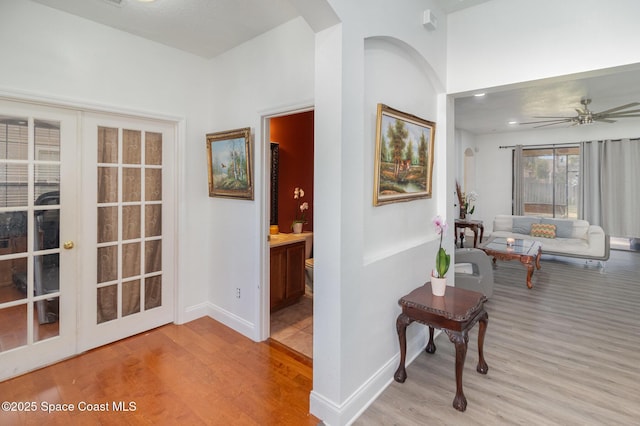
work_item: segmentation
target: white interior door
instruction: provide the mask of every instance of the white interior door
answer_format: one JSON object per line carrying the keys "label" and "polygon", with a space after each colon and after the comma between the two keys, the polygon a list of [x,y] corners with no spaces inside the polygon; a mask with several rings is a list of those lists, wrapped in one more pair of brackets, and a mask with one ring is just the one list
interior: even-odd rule
{"label": "white interior door", "polygon": [[77,250],[73,249],[77,229],[77,158],[78,112],[43,107],[0,99],[0,380],[43,366],[76,353],[76,298]]}
{"label": "white interior door", "polygon": [[175,142],[175,124],[160,121],[144,120],[107,115],[85,114],[83,121],[83,152],[82,207],[84,222],[82,242],[82,281],[79,344],[81,350],[96,347],[173,321],[174,317],[174,192],[173,149]]}

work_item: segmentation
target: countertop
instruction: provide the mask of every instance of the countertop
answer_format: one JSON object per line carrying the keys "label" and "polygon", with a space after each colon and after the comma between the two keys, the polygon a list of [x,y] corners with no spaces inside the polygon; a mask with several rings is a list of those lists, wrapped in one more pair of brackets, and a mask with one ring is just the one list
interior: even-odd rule
{"label": "countertop", "polygon": [[307,238],[313,233],[308,232],[304,232],[299,234],[287,233],[281,233],[269,235],[269,241],[270,247],[276,247],[303,241],[307,242]]}

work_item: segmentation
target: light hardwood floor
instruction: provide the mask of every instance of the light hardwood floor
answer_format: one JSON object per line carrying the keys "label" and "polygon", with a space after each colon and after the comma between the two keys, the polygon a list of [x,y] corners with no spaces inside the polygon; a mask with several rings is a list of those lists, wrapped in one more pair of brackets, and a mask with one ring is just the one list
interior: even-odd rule
{"label": "light hardwood floor", "polygon": [[[309,396],[312,386],[312,368],[306,360],[295,359],[280,346],[267,343],[256,343],[210,318],[202,318],[183,325],[168,325],[94,350],[43,369],[0,383],[0,401],[36,402],[36,412],[0,412],[0,425],[288,425],[317,425],[320,421],[309,414]],[[42,402],[53,404],[74,404],[75,410],[49,414],[42,410]],[[109,411],[79,411],[81,402],[107,404]],[[122,402],[129,408],[129,402],[135,403],[135,411],[115,411],[113,405]]]}
{"label": "light hardwood floor", "polygon": [[[455,391],[453,346],[443,334],[436,339],[437,351],[432,355],[422,354],[407,368],[408,378],[404,384],[392,383],[355,423],[359,425],[625,425],[636,424],[640,414],[640,321],[640,253],[613,252],[604,274],[594,266],[585,267],[583,262],[542,259],[542,269],[533,275],[534,289],[525,288],[525,269],[517,262],[497,262],[495,296],[486,304],[490,316],[485,343],[485,357],[490,367],[486,377],[475,372],[477,357],[477,325],[471,333],[463,382],[468,404],[466,412],[457,412],[451,405]],[[136,401],[136,412],[11,413],[0,412],[1,425],[60,424],[130,424],[317,425],[319,420],[307,413],[312,380],[312,368],[303,360],[293,358],[272,344],[254,343],[208,317],[181,326],[169,325],[83,354],[77,357],[0,384],[0,400],[63,403],[122,401]]]}
{"label": "light hardwood floor", "polygon": [[[534,288],[530,290],[525,287],[525,270],[518,261],[498,262],[495,277],[494,297],[485,305],[490,316],[483,351],[490,370],[486,376],[476,373],[477,353],[477,325],[471,332],[463,378],[464,390],[468,403],[466,412],[459,412],[451,406],[455,391],[454,367],[455,351],[444,332],[436,340],[437,352],[432,355],[422,353],[407,369],[408,378],[404,384],[393,382],[360,417],[355,425],[625,425],[638,424],[640,417],[640,253],[613,251],[604,273],[594,265],[586,266],[583,261],[543,257],[541,270],[535,272],[533,278]],[[424,327],[417,324],[410,327]]]}

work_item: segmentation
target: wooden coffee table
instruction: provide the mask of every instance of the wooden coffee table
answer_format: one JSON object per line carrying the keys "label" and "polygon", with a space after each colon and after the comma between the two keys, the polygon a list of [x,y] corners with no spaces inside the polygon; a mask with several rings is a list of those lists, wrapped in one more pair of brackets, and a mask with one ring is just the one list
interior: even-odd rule
{"label": "wooden coffee table", "polygon": [[531,279],[534,271],[534,267],[539,270],[541,266],[540,263],[542,245],[539,241],[524,239],[515,239],[513,245],[507,245],[507,238],[499,237],[492,237],[485,243],[480,245],[478,248],[484,251],[488,255],[493,257],[494,267],[497,259],[508,261],[511,260],[519,260],[527,269],[527,279],[526,284],[530,290],[533,286]]}
{"label": "wooden coffee table", "polygon": [[406,352],[406,329],[409,324],[416,321],[429,327],[429,341],[426,347],[426,352],[432,354],[437,350],[434,341],[434,328],[442,329],[456,348],[455,374],[456,382],[456,392],[453,402],[453,407],[460,411],[466,411],[467,401],[462,389],[462,374],[466,356],[468,340],[468,331],[479,321],[478,348],[479,358],[476,370],[482,374],[487,374],[488,366],[484,359],[483,352],[484,338],[488,322],[488,315],[484,308],[484,304],[487,298],[481,293],[454,287],[447,287],[444,296],[433,296],[431,288],[430,282],[415,289],[400,299],[398,303],[402,308],[402,313],[398,316],[396,324],[400,347],[400,364],[394,375],[396,382],[404,383],[407,377],[405,366]]}

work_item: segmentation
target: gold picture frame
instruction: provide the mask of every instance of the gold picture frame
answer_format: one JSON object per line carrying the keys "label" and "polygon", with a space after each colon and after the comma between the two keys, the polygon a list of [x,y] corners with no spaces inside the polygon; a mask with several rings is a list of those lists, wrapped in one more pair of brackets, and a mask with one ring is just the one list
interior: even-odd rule
{"label": "gold picture frame", "polygon": [[415,199],[428,198],[432,197],[432,179],[434,155],[435,123],[395,109],[383,104],[378,104],[377,109],[374,190],[373,202],[374,206],[398,202],[410,201]]}
{"label": "gold picture frame", "polygon": [[220,197],[249,200],[254,200],[251,131],[249,127],[207,134],[206,141],[208,164],[209,197]]}

